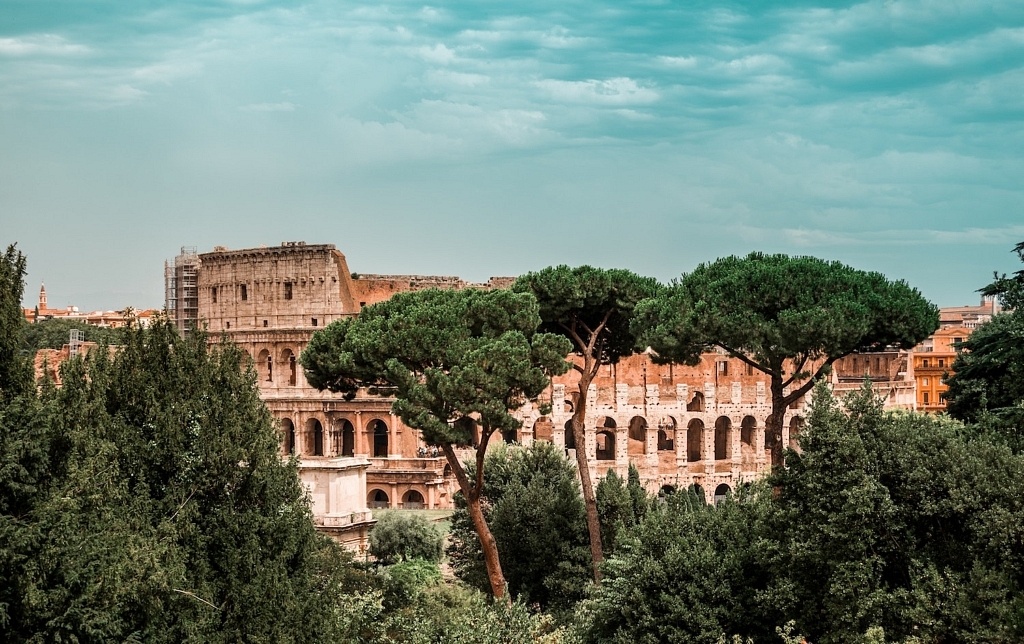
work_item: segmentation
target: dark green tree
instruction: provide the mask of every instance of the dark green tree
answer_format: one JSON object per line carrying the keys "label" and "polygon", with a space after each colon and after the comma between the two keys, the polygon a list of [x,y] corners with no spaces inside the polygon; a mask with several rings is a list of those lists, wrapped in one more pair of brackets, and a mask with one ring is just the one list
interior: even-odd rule
{"label": "dark green tree", "polygon": [[164,320],[150,329],[131,329],[117,353],[99,351],[65,364],[62,388],[45,390],[42,403],[48,435],[48,481],[25,520],[37,531],[33,557],[20,570],[21,607],[13,638],[43,641],[323,641],[335,637],[344,559],[335,546],[313,530],[308,503],[294,463],[281,462],[275,425],[262,402],[245,354],[233,345],[210,346],[202,333],[183,337]]}
{"label": "dark green tree", "polygon": [[[992,283],[981,289],[982,294],[986,296],[998,297],[1005,308],[1017,310],[1024,309],[1024,270],[1019,270],[1009,276],[1002,274],[996,273]],[[1024,263],[1024,242],[1019,242],[1013,250]]]}
{"label": "dark green tree", "polygon": [[[559,449],[547,442],[539,442],[528,448],[511,447],[492,450],[485,460],[484,495],[489,503],[485,512],[495,538],[510,592],[516,599],[557,612],[565,612],[581,599],[589,576],[587,535],[584,509],[575,470]],[[486,588],[486,577],[481,565],[482,559],[478,541],[472,537],[472,527],[463,497],[456,496],[457,509],[453,516],[448,553],[451,564],[457,576],[475,587]]]}
{"label": "dark green tree", "polygon": [[588,388],[602,365],[613,364],[638,350],[636,332],[631,329],[634,309],[641,300],[654,297],[661,287],[653,278],[642,277],[624,269],[605,269],[583,266],[573,268],[561,265],[521,276],[512,287],[515,292],[531,292],[538,300],[544,331],[560,334],[572,342],[572,351],[577,358],[571,365],[579,374],[571,423],[573,440],[576,446],[577,464],[585,504],[594,579],[600,579],[603,556],[599,514],[585,447],[586,400]]}
{"label": "dark green tree", "polygon": [[596,494],[599,514],[601,522],[601,532],[604,552],[610,555],[614,553],[617,537],[621,531],[630,529],[640,523],[650,507],[650,498],[640,482],[638,469],[630,463],[627,480],[623,480],[611,470],[598,484]]}
{"label": "dark green tree", "polygon": [[443,548],[443,534],[421,514],[412,512],[390,511],[380,515],[370,534],[369,541],[369,552],[381,563],[390,564],[405,560],[420,559],[435,563],[440,560]]}
{"label": "dark green tree", "polygon": [[[399,294],[384,302],[363,309],[358,317],[335,322],[313,336],[300,358],[308,380],[313,386],[354,396],[360,388],[394,397],[393,410],[407,426],[420,430],[426,443],[441,447],[458,482],[480,541],[493,596],[503,598],[505,584],[496,544],[484,516],[481,501],[484,485],[484,459],[491,434],[515,431],[521,423],[509,412],[538,397],[547,385],[551,375],[565,372],[568,343],[561,336],[536,332],[541,323],[536,300],[532,295],[502,290],[428,290]],[[472,479],[454,451],[457,446],[476,446]]]}
{"label": "dark green tree", "polygon": [[766,439],[770,446],[773,466],[781,466],[783,457],[782,432],[786,409],[810,390],[814,383],[829,371],[834,361],[854,352],[876,350],[891,346],[910,349],[938,328],[938,309],[903,281],[891,281],[879,273],[861,271],[842,264],[813,258],[754,253],[744,257],[727,257],[699,267],[684,275],[661,296],[639,305],[634,328],[663,360],[693,363],[702,352],[717,346],[770,377],[772,411],[766,422]]}
{"label": "dark green tree", "polygon": [[21,305],[26,267],[26,258],[17,250],[16,245],[11,244],[0,258],[0,404],[28,391],[31,386],[31,363],[24,358],[20,349],[20,339],[22,330],[26,323]]}

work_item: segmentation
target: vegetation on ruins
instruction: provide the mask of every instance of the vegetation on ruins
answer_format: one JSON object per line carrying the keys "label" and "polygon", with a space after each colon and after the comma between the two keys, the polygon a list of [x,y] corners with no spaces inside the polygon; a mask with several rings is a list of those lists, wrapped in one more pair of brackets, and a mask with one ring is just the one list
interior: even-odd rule
{"label": "vegetation on ruins", "polygon": [[85,341],[111,345],[117,345],[123,343],[124,329],[120,328],[101,327],[78,320],[68,320],[59,318],[38,321],[24,326],[21,342],[21,349],[29,355],[33,355],[40,349],[59,349],[68,344],[71,330],[77,330],[81,331]]}
{"label": "vegetation on ruins", "polygon": [[834,261],[755,252],[745,257],[732,256],[701,265],[678,280],[659,296],[638,306],[632,329],[656,351],[660,360],[693,364],[706,349],[719,348],[770,377],[771,413],[766,421],[766,438],[775,468],[783,464],[783,421],[787,408],[807,393],[816,381],[829,372],[833,362],[854,352],[876,350],[891,346],[906,349],[915,346],[938,328],[938,309],[904,281],[890,281],[881,273],[861,271]]}
{"label": "vegetation on ruins", "polygon": [[771,479],[712,506],[689,502],[686,495],[672,495],[620,540],[616,555],[607,562],[605,580],[582,605],[579,621],[586,642],[715,641],[720,635],[738,634],[759,641],[772,641],[777,628],[790,621],[810,642],[868,642],[867,634],[884,632],[884,641],[1021,641],[1024,627],[1024,460],[1002,445],[966,436],[956,421],[905,412],[884,412],[867,388],[845,400],[843,410],[823,388],[816,391],[808,429],[801,437],[802,453],[787,452],[787,468],[777,470]]}
{"label": "vegetation on ruins", "polygon": [[[582,598],[589,576],[589,554],[585,515],[575,468],[566,459],[562,450],[547,442],[539,442],[530,447],[502,447],[488,453],[485,461],[484,492],[489,504],[485,513],[497,544],[509,590],[516,599],[555,613],[564,613]],[[487,579],[482,564],[479,542],[475,537],[464,499],[457,495],[447,551],[450,565],[458,577],[473,587],[487,589]]]}
{"label": "vegetation on ruins", "polygon": [[437,527],[420,514],[397,511],[391,511],[378,514],[377,521],[369,537],[369,553],[378,561],[387,564],[416,559],[437,563],[441,558],[443,547],[443,536]]}
{"label": "vegetation on ruins", "polygon": [[[97,352],[65,363],[60,389],[45,383],[39,392],[25,378],[24,358],[7,352],[0,360],[4,397],[0,404],[0,627],[7,641],[328,641],[339,636],[336,608],[342,593],[361,583],[339,548],[315,532],[294,462],[282,462],[275,427],[259,396],[244,352],[233,346],[210,346],[201,333],[183,337],[165,321],[150,329],[128,329],[124,346],[117,353]],[[0,263],[3,346],[10,347],[9,303],[19,299],[24,260],[10,251]]]}
{"label": "vegetation on ruins", "polygon": [[[358,317],[337,321],[315,334],[300,358],[310,385],[354,397],[360,387],[394,397],[393,409],[406,425],[419,430],[427,443],[442,448],[457,480],[481,545],[491,591],[495,598],[505,597],[505,582],[497,546],[483,513],[485,455],[491,435],[518,430],[520,422],[509,412],[536,398],[545,389],[552,374],[564,373],[570,344],[559,335],[537,332],[541,322],[536,299],[532,295],[502,290],[425,290],[400,294],[362,310]],[[456,446],[475,446],[474,469],[468,471],[455,452]]]}
{"label": "vegetation on ruins", "polygon": [[623,269],[605,269],[583,266],[573,268],[561,265],[521,276],[512,286],[513,291],[531,293],[538,299],[544,331],[562,335],[571,341],[573,354],[579,357],[572,365],[579,375],[571,422],[572,444],[576,446],[577,464],[585,506],[594,578],[600,580],[603,555],[600,520],[586,452],[585,428],[588,388],[602,365],[613,364],[637,351],[637,330],[631,326],[635,307],[641,301],[659,294],[660,284],[652,278],[642,277]]}

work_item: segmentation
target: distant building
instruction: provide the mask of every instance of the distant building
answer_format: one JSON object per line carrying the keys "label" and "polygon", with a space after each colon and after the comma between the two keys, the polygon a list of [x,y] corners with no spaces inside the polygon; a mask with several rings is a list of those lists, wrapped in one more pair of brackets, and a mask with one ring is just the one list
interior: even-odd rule
{"label": "distant building", "polygon": [[940,329],[952,327],[962,327],[972,330],[988,321],[1002,310],[997,298],[991,297],[982,297],[980,305],[974,306],[947,307],[940,309]]}
{"label": "distant building", "polygon": [[140,311],[129,308],[118,310],[100,310],[89,312],[81,312],[77,306],[68,306],[62,309],[55,309],[48,306],[45,284],[40,287],[39,298],[36,307],[23,309],[26,321],[33,323],[56,319],[60,319],[79,322],[93,326],[108,328],[120,328],[132,322],[138,323],[142,326],[148,326],[152,318],[159,313],[152,309]]}
{"label": "distant building", "polygon": [[187,331],[196,327],[199,314],[198,309],[197,281],[200,262],[195,247],[182,247],[178,256],[172,260],[164,262],[165,286],[165,312],[171,321],[182,331]]}

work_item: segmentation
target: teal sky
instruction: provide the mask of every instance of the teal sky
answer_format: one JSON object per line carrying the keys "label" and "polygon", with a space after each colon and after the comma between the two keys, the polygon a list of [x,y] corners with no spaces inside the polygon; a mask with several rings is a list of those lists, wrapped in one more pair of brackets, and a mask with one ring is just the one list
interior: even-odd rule
{"label": "teal sky", "polygon": [[45,280],[51,306],[79,305],[82,309],[162,306],[162,264],[183,246],[239,248],[292,240],[336,244],[356,272],[454,274],[476,281],[561,263],[624,267],[666,280],[714,258],[756,250],[816,255],[907,280],[940,306],[972,303],[993,272],[1021,268],[1010,248],[1024,238],[1024,3],[1019,0],[815,2],[452,2],[434,6],[402,1],[344,2],[0,0],[0,243],[16,241],[29,258],[28,302]]}

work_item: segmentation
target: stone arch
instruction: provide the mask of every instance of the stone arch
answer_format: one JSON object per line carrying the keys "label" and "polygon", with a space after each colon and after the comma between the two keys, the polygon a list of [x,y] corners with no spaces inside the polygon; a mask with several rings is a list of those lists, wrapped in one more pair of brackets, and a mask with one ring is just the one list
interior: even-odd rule
{"label": "stone arch", "polygon": [[789,429],[789,440],[788,445],[791,450],[799,450],[799,438],[803,430],[805,423],[803,417],[795,416],[790,420]]}
{"label": "stone arch", "polygon": [[741,444],[741,454],[743,462],[750,462],[754,461],[756,457],[755,442],[757,426],[757,420],[752,416],[747,415],[742,419],[740,436]]}
{"label": "stone arch", "polygon": [[703,393],[699,391],[695,391],[690,401],[687,405],[686,410],[692,412],[705,412],[705,398]]}
{"label": "stone arch", "polygon": [[423,509],[425,505],[424,495],[419,491],[415,489],[408,489],[402,497],[402,502],[401,507],[407,509]]}
{"label": "stone arch", "polygon": [[642,416],[637,416],[631,417],[628,427],[628,439],[640,441],[644,444],[646,441],[646,432],[648,428],[647,420]]}
{"label": "stone arch", "polygon": [[447,479],[454,476],[452,467],[449,463],[445,463],[443,470],[443,477]]}
{"label": "stone arch", "polygon": [[595,437],[596,441],[596,460],[615,460],[615,432],[607,429],[604,429],[597,432]]}
{"label": "stone arch", "polygon": [[279,422],[281,432],[284,451],[285,454],[295,454],[297,446],[294,425],[290,418],[282,418]]}
{"label": "stone arch", "polygon": [[665,416],[659,423],[657,446],[657,451],[674,451],[675,447],[675,432],[677,425],[675,418],[671,416]]}
{"label": "stone arch", "polygon": [[311,418],[306,421],[306,434],[311,450],[311,455],[316,456],[324,456],[324,433],[323,426],[319,419],[315,418]]}
{"label": "stone arch", "polygon": [[552,442],[553,440],[553,425],[550,418],[546,416],[542,416],[536,420],[533,426],[533,430],[534,440]]}
{"label": "stone arch", "polygon": [[354,446],[355,432],[353,424],[348,419],[342,419],[340,425],[340,456],[354,456]]}
{"label": "stone arch", "polygon": [[288,386],[295,386],[297,383],[297,361],[295,353],[289,348],[284,348],[281,353],[281,359],[280,363],[281,367],[284,371],[286,378],[286,382]]}
{"label": "stone arch", "polygon": [[615,429],[617,426],[615,421],[612,417],[608,416],[604,416],[599,419],[597,426],[598,429],[604,428],[605,429]]}
{"label": "stone arch", "polygon": [[372,509],[383,509],[390,508],[390,500],[387,493],[385,491],[378,488],[374,488],[369,491],[367,495],[367,506]]}
{"label": "stone arch", "polygon": [[389,433],[387,424],[382,419],[374,419],[369,422],[367,431],[372,441],[372,457],[387,457],[389,450]]}
{"label": "stone arch", "polygon": [[576,449],[575,435],[572,429],[572,421],[571,419],[565,422],[564,428],[565,432],[564,435],[565,449]]}
{"label": "stone arch", "polygon": [[714,503],[717,504],[726,499],[732,492],[732,490],[728,484],[722,483],[716,487],[714,497]]}
{"label": "stone arch", "polygon": [[726,416],[721,416],[715,421],[714,440],[714,456],[715,460],[725,460],[731,458],[731,449],[732,445],[731,432],[732,427],[730,419]]}
{"label": "stone arch", "polygon": [[256,363],[259,381],[264,382],[273,382],[273,359],[270,353],[267,349],[264,349],[259,352],[256,359]]}
{"label": "stone arch", "polygon": [[658,497],[661,498],[669,496],[676,493],[677,489],[675,485],[669,484],[663,484],[659,489],[658,493]]}
{"label": "stone arch", "polygon": [[692,462],[698,462],[704,459],[704,433],[705,429],[703,421],[699,419],[692,419],[688,424],[686,433],[687,437],[687,461]]}

